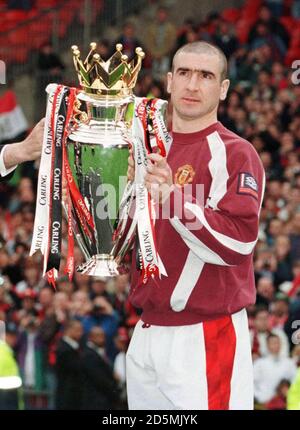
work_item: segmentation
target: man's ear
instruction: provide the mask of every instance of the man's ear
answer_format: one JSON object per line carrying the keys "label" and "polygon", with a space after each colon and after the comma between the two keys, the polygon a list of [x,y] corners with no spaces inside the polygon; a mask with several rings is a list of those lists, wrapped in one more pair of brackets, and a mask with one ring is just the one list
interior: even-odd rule
{"label": "man's ear", "polygon": [[167,77],[167,91],[170,95],[171,92],[172,78],[172,73],[170,72],[168,72]]}
{"label": "man's ear", "polygon": [[222,100],[222,101],[226,99],[227,94],[230,84],[230,83],[229,79],[226,79],[222,81],[221,85],[220,100]]}

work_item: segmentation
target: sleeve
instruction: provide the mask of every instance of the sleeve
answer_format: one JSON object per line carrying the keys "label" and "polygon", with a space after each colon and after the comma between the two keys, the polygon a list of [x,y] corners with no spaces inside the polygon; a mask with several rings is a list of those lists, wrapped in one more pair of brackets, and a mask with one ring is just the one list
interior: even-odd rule
{"label": "sleeve", "polygon": [[263,168],[258,156],[251,146],[249,149],[237,152],[229,159],[216,164],[210,171],[213,172],[209,195],[205,205],[201,195],[196,198],[192,195],[185,192],[185,187],[181,188],[175,187],[169,199],[170,222],[190,249],[205,262],[219,265],[232,266],[242,264],[247,257],[252,253],[258,237],[259,217],[265,186],[265,177]]}
{"label": "sleeve", "polygon": [[4,153],[7,145],[0,145],[0,181],[4,179],[1,178],[5,177],[5,180],[10,180],[13,175],[13,171],[16,169],[17,165],[12,167],[8,169],[6,169],[4,162]]}

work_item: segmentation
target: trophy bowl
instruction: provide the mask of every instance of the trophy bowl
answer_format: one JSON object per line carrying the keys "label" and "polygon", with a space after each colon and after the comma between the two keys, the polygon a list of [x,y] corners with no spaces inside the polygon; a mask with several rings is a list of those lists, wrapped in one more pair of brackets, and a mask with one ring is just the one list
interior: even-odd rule
{"label": "trophy bowl", "polygon": [[86,234],[77,218],[77,224],[73,223],[73,229],[79,246],[85,257],[86,262],[78,268],[79,272],[86,273],[97,276],[110,276],[118,274],[117,266],[112,255],[113,243],[113,234],[116,223],[120,201],[127,182],[128,148],[131,132],[130,128],[132,111],[133,96],[95,98],[81,92],[78,96],[83,110],[82,120],[78,125],[69,135],[67,143],[67,154],[73,177],[91,215],[94,223],[94,230],[91,237]]}

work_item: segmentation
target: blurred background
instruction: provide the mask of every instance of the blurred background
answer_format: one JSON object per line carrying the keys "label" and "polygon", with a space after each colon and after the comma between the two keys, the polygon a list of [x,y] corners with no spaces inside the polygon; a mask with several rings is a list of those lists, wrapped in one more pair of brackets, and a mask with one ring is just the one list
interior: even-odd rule
{"label": "blurred background", "polygon": [[[226,101],[219,108],[219,119],[227,127],[250,141],[261,157],[267,175],[267,188],[261,213],[259,238],[254,259],[257,294],[257,303],[248,309],[255,374],[255,408],[260,409],[300,409],[300,100],[300,23],[300,0],[269,0],[227,1],[185,0],[146,1],[140,0],[20,0],[0,1],[0,59],[6,63],[6,83],[0,86],[0,144],[22,140],[45,113],[45,88],[49,81],[78,86],[70,49],[74,43],[87,53],[90,41],[97,41],[100,55],[106,60],[114,51],[116,42],[121,42],[127,55],[132,58],[136,46],[142,46],[147,55],[134,92],[139,96],[167,98],[165,83],[173,54],[184,43],[205,39],[217,44],[228,57],[231,87]],[[56,293],[41,276],[40,256],[28,257],[33,227],[38,163],[26,163],[18,167],[10,183],[0,182],[0,321],[6,322],[6,336],[0,341],[0,409],[126,409],[125,356],[132,331],[139,317],[139,311],[127,302],[130,274],[111,279],[86,277],[77,274],[72,282],[63,276],[58,280]],[[19,376],[22,380],[9,390],[1,378]],[[66,350],[64,341],[72,345],[72,356]],[[75,255],[77,264],[83,260],[77,248]],[[97,352],[97,361],[90,353],[91,348]]]}

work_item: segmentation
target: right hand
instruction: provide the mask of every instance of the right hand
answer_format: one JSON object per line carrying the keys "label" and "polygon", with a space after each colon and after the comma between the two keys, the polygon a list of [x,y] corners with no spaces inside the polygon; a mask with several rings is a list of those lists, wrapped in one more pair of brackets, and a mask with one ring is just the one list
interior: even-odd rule
{"label": "right hand", "polygon": [[135,176],[135,164],[134,160],[132,146],[129,150],[128,165],[127,176],[127,180],[129,181],[133,181]]}

